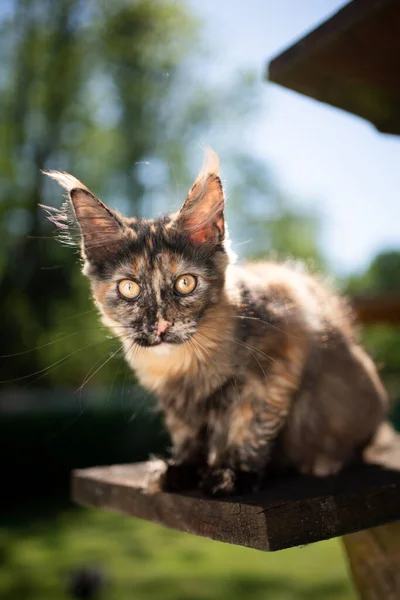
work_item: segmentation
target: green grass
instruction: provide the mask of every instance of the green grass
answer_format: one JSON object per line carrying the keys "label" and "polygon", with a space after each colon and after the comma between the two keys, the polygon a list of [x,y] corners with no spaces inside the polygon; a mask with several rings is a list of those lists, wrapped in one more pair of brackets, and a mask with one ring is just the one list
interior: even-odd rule
{"label": "green grass", "polygon": [[32,523],[21,517],[0,527],[0,597],[9,600],[66,600],[65,582],[68,574],[73,569],[94,563],[103,567],[110,581],[98,599],[108,600],[253,600],[348,600],[357,598],[348,577],[340,542],[335,540],[270,554],[224,544],[169,530],[153,524],[89,509],[62,511],[46,518],[36,518]]}

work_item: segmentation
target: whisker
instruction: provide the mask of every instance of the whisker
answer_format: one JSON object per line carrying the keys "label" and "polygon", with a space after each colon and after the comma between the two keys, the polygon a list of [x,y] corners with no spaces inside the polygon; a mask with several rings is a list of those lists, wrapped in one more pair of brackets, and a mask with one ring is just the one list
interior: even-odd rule
{"label": "whisker", "polygon": [[237,339],[238,338],[233,338],[233,342],[240,344],[248,349],[258,353],[268,359],[270,362],[275,363],[276,361],[274,358],[252,345]]}
{"label": "whisker", "polygon": [[271,328],[287,335],[295,338],[300,340],[304,338],[289,331],[284,330],[273,324],[260,318],[241,315],[233,315],[229,317],[223,317],[213,316],[212,319],[215,320],[221,319],[226,321],[227,319],[232,318],[244,320],[253,320],[262,323]]}
{"label": "whisker", "polygon": [[50,435],[48,437],[49,440],[54,438],[63,433],[75,424],[81,417],[83,413],[82,409],[81,412],[73,419],[63,427],[61,429]]}
{"label": "whisker", "polygon": [[[86,384],[90,375],[96,367],[97,365],[103,361],[106,356],[108,356],[109,352],[107,352],[107,354],[99,359],[91,366],[89,370],[86,374],[83,382],[77,390],[75,390],[75,393],[79,392],[79,402],[81,410],[82,410],[82,393],[84,385]],[[115,382],[115,378],[114,376],[114,380]]]}
{"label": "whisker", "polygon": [[74,319],[79,318],[82,316],[92,313],[94,313],[98,311],[98,309],[94,308],[87,310],[78,314],[72,315],[68,317],[63,318],[62,320],[58,321],[58,323],[63,323],[66,321],[70,321]]}
{"label": "whisker", "polygon": [[233,243],[232,246],[234,248],[247,244],[251,243],[254,241],[251,239],[247,240],[246,240],[239,243]]}
{"label": "whisker", "polygon": [[[221,374],[219,370],[218,371],[218,366],[216,362],[211,355],[210,351],[202,344],[201,345],[199,340],[192,337],[192,341],[196,343],[201,347],[208,357],[214,364],[215,365],[217,374],[219,375]],[[197,330],[196,334],[202,337],[210,343],[214,343],[218,348],[224,350],[222,346],[215,341],[205,335],[201,332]]]}
{"label": "whisker", "polygon": [[[120,350],[122,346],[116,350],[110,358],[106,361],[88,378],[88,375],[92,370],[98,363],[98,361],[92,366],[88,373],[85,377],[85,381],[83,383],[76,391],[80,391],[79,398],[79,414],[71,421],[67,424],[61,429],[50,436],[49,435],[49,440],[61,434],[67,430],[74,425],[85,412],[83,405],[82,392],[84,386],[114,355]],[[114,377],[113,384],[115,381],[115,375]],[[98,345],[104,342],[100,342]]]}
{"label": "whisker", "polygon": [[[236,379],[231,377],[228,377],[227,379],[237,394],[240,403],[240,394]],[[200,335],[203,337],[208,341],[214,341],[214,342],[221,350],[221,346],[218,343],[213,340],[211,340],[205,335],[199,332],[196,333]],[[220,371],[218,370],[216,362],[210,357],[210,358],[214,363],[216,367],[216,371],[217,375],[221,375]],[[200,341],[196,340],[197,344],[198,343]],[[191,340],[195,341],[193,338]]]}
{"label": "whisker", "polygon": [[[207,348],[202,344],[201,344],[199,340],[194,338],[191,338],[192,341],[200,347],[207,356],[213,363],[214,364],[217,375],[221,375],[220,370],[219,372],[218,366],[216,362],[211,355],[211,354]],[[211,341],[208,337],[203,334],[199,332],[196,333],[201,336],[205,339],[210,342]]]}
{"label": "whisker", "polygon": [[[129,359],[133,361],[136,359],[141,349],[140,345],[135,344],[135,341],[132,341],[128,351],[124,352],[127,357],[129,354]],[[126,381],[128,373],[130,373],[130,370],[126,369],[122,387],[121,394],[121,410],[124,421],[129,423],[129,418],[127,422],[126,420],[124,408],[124,394]],[[132,352],[133,349],[133,354]]]}
{"label": "whisker", "polygon": [[[234,337],[230,337],[229,339],[234,342],[242,345],[251,349],[256,352],[257,352],[272,362],[276,362],[276,360],[272,357],[261,350],[252,345],[245,342]],[[202,325],[201,328],[208,329],[212,331],[215,331],[215,329],[211,327],[205,326],[207,325]],[[211,342],[217,343],[213,340],[208,339]]]}
{"label": "whisker", "polygon": [[[71,337],[90,331],[97,331],[104,330],[109,331],[109,327],[105,326],[97,326],[95,327],[85,328],[78,331],[72,332],[56,339],[45,343],[34,348],[27,350],[19,352],[3,355],[0,356],[0,359],[11,358],[28,354],[49,346],[53,345]],[[117,328],[125,329],[129,329],[129,327],[121,325],[122,326],[114,326]]]}
{"label": "whisker", "polygon": [[212,358],[209,351],[196,339],[193,337],[189,340],[192,344],[192,348],[197,348],[201,359],[204,360],[204,354],[212,363],[216,366],[215,362]]}
{"label": "whisker", "polygon": [[126,381],[128,374],[128,372],[130,371],[126,370],[121,391],[121,410],[123,418],[125,419],[124,410],[124,394]]}
{"label": "whisker", "polygon": [[141,402],[135,412],[133,412],[131,416],[127,419],[126,423],[129,424],[133,422],[138,416],[142,414],[146,405],[148,399],[151,395],[151,391],[150,390],[146,390],[146,392],[143,397]]}
{"label": "whisker", "polygon": [[40,240],[53,240],[54,242],[54,236],[38,236],[29,235],[25,236],[25,239]]}
{"label": "whisker", "polygon": [[47,271],[59,269],[63,268],[66,265],[55,265],[51,266],[45,267],[40,267],[40,270]]}
{"label": "whisker", "polygon": [[[58,431],[48,437],[48,439],[52,439],[66,430],[71,426],[82,416],[83,412],[82,406],[80,401],[80,414]],[[21,389],[28,387],[37,381],[41,379],[57,368],[57,364],[48,367],[46,371],[40,375],[29,382],[24,386],[23,385]],[[79,349],[67,356],[65,360],[69,358],[74,354],[80,351],[85,349],[87,346]],[[103,340],[92,345],[95,347],[97,347],[104,343],[104,342],[108,340]]]}
{"label": "whisker", "polygon": [[[253,357],[255,361],[256,361],[266,380],[268,379],[268,378],[260,362],[254,352],[249,348],[248,349],[250,353]],[[235,341],[237,341],[236,339]]]}
{"label": "whisker", "polygon": [[56,361],[47,367],[44,368],[32,373],[20,377],[7,380],[0,381],[0,384],[9,383],[18,381],[32,377],[36,375],[44,374],[54,367],[63,362],[77,353],[82,351],[90,347],[92,347],[104,342],[108,340],[104,340],[101,342],[97,342],[88,344],[79,349],[76,350],[68,354],[64,357]]}
{"label": "whisker", "polygon": [[110,403],[110,402],[112,395],[113,390],[115,385],[116,379],[121,369],[121,363],[117,368],[114,374],[111,384],[109,388],[108,394],[108,398],[107,402]]}
{"label": "whisker", "polygon": [[28,350],[10,354],[0,356],[0,359],[9,358],[20,356],[34,352],[41,349],[55,344],[71,337],[73,337],[91,329],[86,329],[67,334],[64,336],[55,340],[50,341],[36,347]]}
{"label": "whisker", "polygon": [[[201,365],[204,360],[204,350],[203,346],[198,342],[200,341],[193,339],[195,338],[190,338],[188,341],[190,346],[192,349],[194,353],[196,359],[199,365]],[[216,370],[217,375],[219,375],[219,373],[217,369]],[[211,361],[211,357],[209,357],[210,359]]]}
{"label": "whisker", "polygon": [[[112,358],[116,356],[116,354],[122,350],[124,344],[120,344],[122,345],[108,357],[88,378],[87,375],[84,381],[81,385],[76,391],[82,391],[83,387],[106,365]],[[95,364],[98,364],[99,360],[98,362]]]}

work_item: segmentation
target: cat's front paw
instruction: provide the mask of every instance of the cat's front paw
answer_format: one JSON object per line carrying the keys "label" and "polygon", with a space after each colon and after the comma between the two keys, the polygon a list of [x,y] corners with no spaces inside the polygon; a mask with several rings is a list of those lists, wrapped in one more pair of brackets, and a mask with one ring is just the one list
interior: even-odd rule
{"label": "cat's front paw", "polygon": [[216,496],[221,496],[249,494],[260,490],[262,479],[261,474],[256,472],[236,471],[229,467],[227,468],[211,468],[206,470],[203,474],[200,487],[207,495]]}
{"label": "cat's front paw", "polygon": [[191,463],[179,463],[172,460],[158,460],[152,461],[145,486],[146,493],[154,493],[162,491],[169,492],[175,492],[188,490],[198,487],[199,478],[198,467]]}
{"label": "cat's front paw", "polygon": [[144,478],[141,484],[141,490],[146,494],[154,494],[162,491],[164,477],[168,467],[168,461],[163,459],[156,458],[152,458],[147,465],[146,473]]}
{"label": "cat's front paw", "polygon": [[237,476],[234,470],[230,468],[210,468],[204,472],[200,485],[201,490],[205,492],[207,495],[216,496],[233,495],[236,491]]}
{"label": "cat's front paw", "polygon": [[175,492],[194,489],[198,487],[199,479],[198,467],[194,464],[190,463],[177,463],[172,460],[168,462],[167,468],[163,476],[162,483],[162,490],[170,492]]}

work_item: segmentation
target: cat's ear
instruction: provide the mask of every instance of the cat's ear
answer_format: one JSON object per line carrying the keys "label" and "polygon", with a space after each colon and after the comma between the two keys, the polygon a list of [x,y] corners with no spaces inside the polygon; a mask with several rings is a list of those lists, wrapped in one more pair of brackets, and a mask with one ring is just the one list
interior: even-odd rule
{"label": "cat's ear", "polygon": [[81,182],[71,175],[55,171],[43,172],[56,181],[68,191],[67,201],[63,205],[61,209],[55,209],[51,207],[43,207],[49,212],[48,217],[61,231],[61,238],[68,243],[73,244],[80,240],[84,257],[91,261],[98,261],[119,248],[124,237],[124,225],[119,215],[110,209],[100,200]]}
{"label": "cat's ear", "polygon": [[177,226],[189,239],[194,246],[200,246],[204,244],[217,245],[223,242],[225,235],[224,210],[224,193],[219,173],[220,162],[216,153],[207,147],[203,166],[177,216]]}

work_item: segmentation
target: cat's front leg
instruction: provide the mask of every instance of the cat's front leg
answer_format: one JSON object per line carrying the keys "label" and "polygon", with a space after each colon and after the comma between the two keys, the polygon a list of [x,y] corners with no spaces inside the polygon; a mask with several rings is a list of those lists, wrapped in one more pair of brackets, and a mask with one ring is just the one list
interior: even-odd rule
{"label": "cat's front leg", "polygon": [[224,424],[222,431],[220,427],[215,427],[218,418],[213,420],[213,429],[209,442],[209,452],[206,466],[202,473],[201,488],[206,494],[214,496],[242,494],[251,492],[259,489],[270,452],[270,444],[260,430],[256,404],[253,400],[252,405],[246,404],[234,405],[226,414],[220,417]]}
{"label": "cat's front leg", "polygon": [[170,413],[166,417],[166,424],[172,441],[171,458],[159,462],[155,474],[149,487],[149,491],[155,492],[160,491],[177,492],[197,488],[206,459],[204,438],[201,428],[195,427],[190,425],[175,415]]}
{"label": "cat's front leg", "polygon": [[293,349],[290,355],[291,360],[276,360],[268,371],[268,378],[249,377],[239,389],[234,401],[228,410],[214,416],[209,444],[209,451],[206,470],[203,475],[202,486],[205,492],[214,495],[242,493],[253,491],[259,488],[265,475],[266,469],[274,442],[285,424],[294,393],[299,386],[305,355],[300,351],[295,353]]}

